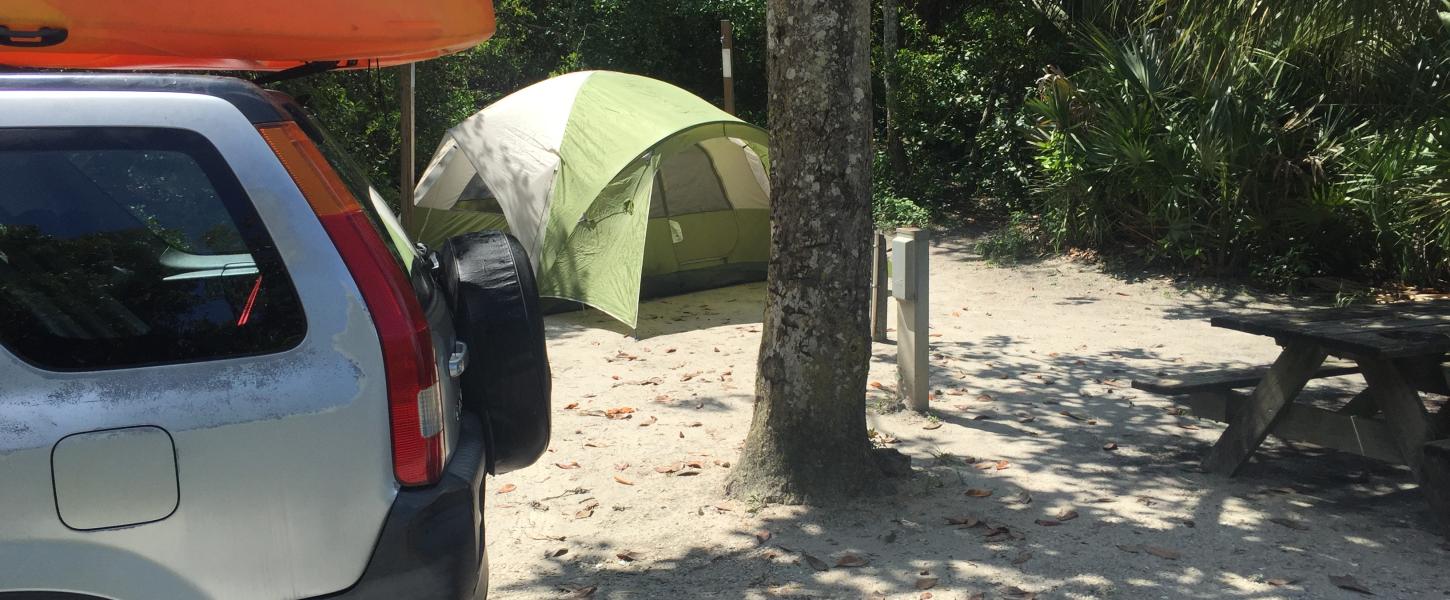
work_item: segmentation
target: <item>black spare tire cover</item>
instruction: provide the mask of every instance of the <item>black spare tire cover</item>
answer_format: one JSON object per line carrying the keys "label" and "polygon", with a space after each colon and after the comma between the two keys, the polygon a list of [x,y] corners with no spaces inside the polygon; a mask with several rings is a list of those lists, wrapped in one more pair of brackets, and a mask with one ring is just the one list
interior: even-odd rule
{"label": "black spare tire cover", "polygon": [[511,235],[493,230],[454,236],[439,251],[442,284],[453,312],[457,333],[468,346],[469,362],[461,378],[463,408],[484,417],[488,441],[488,470],[498,475],[532,465],[545,452],[550,440],[550,411],[551,381],[537,287],[530,262],[520,243]]}

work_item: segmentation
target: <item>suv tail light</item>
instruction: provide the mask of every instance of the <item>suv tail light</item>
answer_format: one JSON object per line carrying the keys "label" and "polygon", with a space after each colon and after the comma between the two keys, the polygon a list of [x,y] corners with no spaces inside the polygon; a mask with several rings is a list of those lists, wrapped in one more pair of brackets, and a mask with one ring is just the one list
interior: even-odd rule
{"label": "suv tail light", "polygon": [[293,122],[258,126],[258,130],[285,167],[313,209],[340,254],[362,294],[380,338],[386,374],[394,471],[398,482],[406,487],[433,484],[440,478],[444,464],[445,443],[442,428],[443,418],[437,371],[427,319],[407,277],[367,218],[358,202],[303,131]]}

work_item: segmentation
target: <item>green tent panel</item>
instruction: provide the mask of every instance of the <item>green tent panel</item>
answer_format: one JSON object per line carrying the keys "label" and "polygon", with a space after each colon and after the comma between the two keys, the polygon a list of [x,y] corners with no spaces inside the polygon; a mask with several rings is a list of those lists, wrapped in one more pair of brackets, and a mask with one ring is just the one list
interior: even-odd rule
{"label": "green tent panel", "polygon": [[634,75],[595,71],[569,74],[536,84],[499,101],[449,130],[415,191],[414,239],[436,246],[454,235],[486,229],[508,230],[521,240],[535,268],[542,295],[594,306],[632,327],[637,324],[638,298],[764,279],[769,243],[768,137],[764,130],[736,119],[686,91],[660,81]]}

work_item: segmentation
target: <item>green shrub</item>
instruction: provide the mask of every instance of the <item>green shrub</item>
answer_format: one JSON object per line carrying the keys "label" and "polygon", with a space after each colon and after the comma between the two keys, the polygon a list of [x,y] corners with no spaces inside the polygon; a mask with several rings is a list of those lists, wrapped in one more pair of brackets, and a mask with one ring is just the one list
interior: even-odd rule
{"label": "green shrub", "polygon": [[889,229],[899,227],[924,227],[932,222],[930,211],[910,199],[898,196],[888,191],[882,191],[874,195],[872,208],[873,218],[878,229]]}
{"label": "green shrub", "polygon": [[989,233],[978,243],[975,250],[991,263],[997,265],[1011,265],[1027,259],[1040,257],[1044,251],[1039,226],[1027,212],[1016,211],[1011,214],[1007,224]]}
{"label": "green shrub", "polygon": [[1316,275],[1370,276],[1430,284],[1450,275],[1450,95],[1444,73],[1450,72],[1450,26],[1441,22],[1430,3],[1410,0],[1351,0],[1329,3],[1307,0],[1084,0],[1067,5],[1095,5],[1097,10],[1057,14],[1083,64],[1073,72],[1049,71],[1026,106],[1034,118],[1029,136],[1036,152],[1031,198],[1044,232],[1055,245],[1117,246],[1156,260],[1199,269],[1241,272],[1280,282]]}

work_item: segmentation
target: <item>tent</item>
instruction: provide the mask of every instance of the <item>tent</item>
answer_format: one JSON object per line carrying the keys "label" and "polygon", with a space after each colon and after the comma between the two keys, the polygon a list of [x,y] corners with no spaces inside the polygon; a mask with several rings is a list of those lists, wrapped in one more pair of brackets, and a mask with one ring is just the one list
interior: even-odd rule
{"label": "tent", "polygon": [[485,229],[507,230],[519,239],[532,261],[542,296],[579,302],[599,309],[632,327],[636,326],[639,298],[764,279],[769,245],[768,137],[764,130],[741,121],[680,88],[650,78],[613,72],[598,71],[567,74],[530,86],[491,105],[448,131],[415,190],[412,237],[435,247],[454,235]]}

